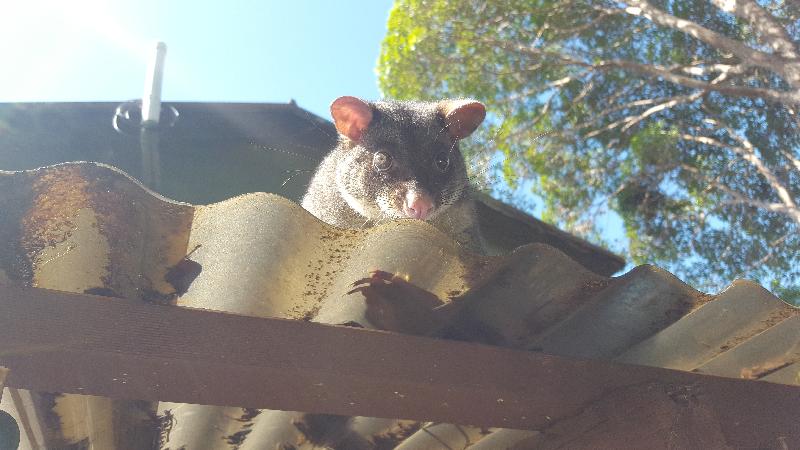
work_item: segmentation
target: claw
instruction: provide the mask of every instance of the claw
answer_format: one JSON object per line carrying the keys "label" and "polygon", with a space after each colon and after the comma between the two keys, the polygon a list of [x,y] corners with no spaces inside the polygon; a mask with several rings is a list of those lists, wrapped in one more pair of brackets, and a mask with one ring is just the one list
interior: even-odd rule
{"label": "claw", "polygon": [[360,279],[352,283],[353,289],[346,294],[350,294],[361,291],[362,293],[366,289],[373,288],[399,282],[406,282],[403,278],[399,277],[394,274],[380,270],[372,270],[369,277]]}
{"label": "claw", "polygon": [[385,271],[379,270],[374,270],[370,272],[370,277],[360,279],[355,281],[352,285],[355,286],[361,284],[369,283],[379,281],[384,281],[388,282],[392,281],[397,278],[394,274]]}
{"label": "claw", "polygon": [[382,270],[377,269],[370,272],[371,276],[374,278],[382,279],[387,280],[391,280],[398,277],[395,274],[387,272]]}
{"label": "claw", "polygon": [[358,286],[351,290],[346,293],[347,296],[356,292],[360,292],[364,293],[366,290],[370,289],[370,286],[369,285],[364,285],[366,286]]}
{"label": "claw", "polygon": [[439,329],[454,318],[457,307],[446,307],[443,301],[434,294],[410,282],[406,277],[381,270],[372,270],[368,277],[357,280],[352,284],[352,288],[347,294],[361,293],[366,306],[365,316],[370,322],[376,328],[422,335],[430,334]]}

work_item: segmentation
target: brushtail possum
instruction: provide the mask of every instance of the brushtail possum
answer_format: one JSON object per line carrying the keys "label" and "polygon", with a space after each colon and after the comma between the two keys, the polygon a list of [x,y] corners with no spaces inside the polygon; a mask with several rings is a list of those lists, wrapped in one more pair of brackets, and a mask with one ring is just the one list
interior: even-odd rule
{"label": "brushtail possum", "polygon": [[465,99],[434,102],[394,101],[369,102],[345,95],[335,100],[330,109],[339,137],[338,145],[326,156],[317,170],[302,201],[302,206],[324,222],[341,228],[361,228],[375,225],[386,220],[407,218],[427,221],[472,250],[483,251],[483,243],[478,230],[474,204],[469,194],[469,182],[464,159],[457,144],[472,133],[485,118],[485,106],[478,101]]}

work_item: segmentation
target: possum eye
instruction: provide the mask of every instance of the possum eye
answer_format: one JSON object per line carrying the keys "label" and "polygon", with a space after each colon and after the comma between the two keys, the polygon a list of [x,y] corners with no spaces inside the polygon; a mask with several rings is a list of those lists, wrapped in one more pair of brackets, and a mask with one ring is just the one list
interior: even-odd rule
{"label": "possum eye", "polygon": [[449,156],[447,152],[441,152],[436,154],[433,160],[434,167],[441,172],[445,172],[449,168],[450,162]]}
{"label": "possum eye", "polygon": [[373,161],[373,166],[377,171],[382,172],[389,170],[392,166],[393,162],[392,157],[388,153],[382,152],[378,152],[374,154]]}

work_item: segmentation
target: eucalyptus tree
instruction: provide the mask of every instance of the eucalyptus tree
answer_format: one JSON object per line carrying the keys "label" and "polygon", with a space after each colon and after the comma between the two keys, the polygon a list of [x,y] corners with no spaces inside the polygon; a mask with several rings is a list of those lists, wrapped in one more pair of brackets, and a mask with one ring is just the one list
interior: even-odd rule
{"label": "eucalyptus tree", "polygon": [[391,12],[378,66],[381,90],[388,96],[399,98],[474,96],[488,104],[490,128],[482,135],[481,147],[504,154],[503,171],[505,181],[513,186],[526,179],[544,203],[543,219],[595,239],[600,239],[598,218],[613,210],[622,218],[629,244],[623,249],[635,263],[652,262],[665,267],[702,289],[717,289],[737,277],[755,278],[788,299],[800,298],[800,115],[800,6],[795,3],[767,0],[599,0],[502,0],[498,1],[398,0]]}

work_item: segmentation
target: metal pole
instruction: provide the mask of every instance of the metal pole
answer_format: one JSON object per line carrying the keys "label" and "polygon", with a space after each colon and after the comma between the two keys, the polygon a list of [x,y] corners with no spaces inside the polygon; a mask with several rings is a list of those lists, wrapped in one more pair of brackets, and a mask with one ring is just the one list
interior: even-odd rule
{"label": "metal pole", "polygon": [[157,41],[155,54],[150,62],[146,75],[144,90],[144,95],[142,101],[142,123],[151,122],[158,123],[160,118],[161,104],[161,97],[164,67],[166,52],[167,48],[165,43]]}
{"label": "metal pole", "polygon": [[147,186],[155,190],[160,188],[159,132],[159,124],[161,108],[161,97],[165,57],[167,48],[165,43],[158,42],[153,56],[147,69],[142,103],[142,115],[140,139],[142,154],[142,182]]}

